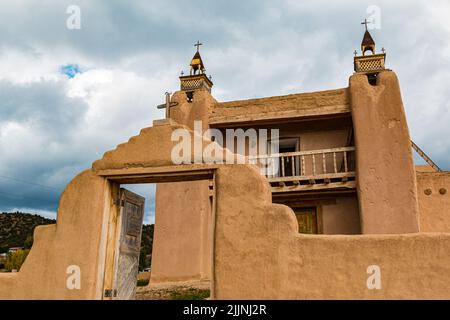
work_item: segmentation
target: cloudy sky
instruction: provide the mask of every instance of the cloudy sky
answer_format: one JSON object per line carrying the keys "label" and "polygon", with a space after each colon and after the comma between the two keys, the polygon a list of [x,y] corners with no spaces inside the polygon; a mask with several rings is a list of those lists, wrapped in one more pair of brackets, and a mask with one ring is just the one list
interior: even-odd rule
{"label": "cloudy sky", "polygon": [[[201,50],[207,69],[214,82],[213,95],[220,101],[287,94],[345,87],[352,72],[353,51],[359,47],[363,32],[362,19],[374,17],[373,5],[380,10],[377,28],[371,31],[379,49],[384,46],[387,52],[387,66],[395,71],[399,77],[412,138],[443,168],[450,169],[450,89],[450,3],[446,1],[347,1],[247,0],[243,1],[99,0],[0,0],[0,211],[22,210],[54,217],[60,193],[73,176],[87,168],[105,152],[151,124],[153,119],[164,118],[164,112],[153,107],[163,101],[165,91],[177,91],[180,70],[186,71],[197,39],[205,43]],[[81,29],[67,29],[67,7],[77,5],[81,11]],[[147,196],[147,221],[151,221],[153,188],[136,187],[138,192]]]}

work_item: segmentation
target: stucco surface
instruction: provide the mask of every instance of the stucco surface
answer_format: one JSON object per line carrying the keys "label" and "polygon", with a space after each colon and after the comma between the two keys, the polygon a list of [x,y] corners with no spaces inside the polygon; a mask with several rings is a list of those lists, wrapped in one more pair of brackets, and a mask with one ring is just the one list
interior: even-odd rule
{"label": "stucco surface", "polygon": [[350,113],[350,101],[347,87],[342,89],[331,90],[309,93],[294,94],[283,96],[227,102],[217,103],[211,110],[209,121],[211,125],[216,125],[223,123],[244,122],[271,119],[279,119],[286,118],[290,119],[298,117],[310,117],[324,115]]}
{"label": "stucco surface", "polygon": [[[33,246],[19,273],[10,274],[0,274],[0,299],[92,299],[99,298],[98,282],[99,278],[98,269],[101,262],[100,251],[100,244],[102,232],[105,183],[103,179],[95,175],[91,170],[87,170],[76,177],[70,182],[61,196],[57,217],[57,223],[53,225],[40,226],[35,229]],[[65,271],[69,265],[76,265],[80,267],[81,273],[81,290],[68,290],[66,286],[66,280],[69,275]]]}
{"label": "stucco surface", "polygon": [[155,227],[153,243],[151,284],[192,280],[202,280],[210,278],[211,264],[211,254],[210,250],[211,236],[211,211],[209,197],[209,181],[201,181],[166,183],[157,184],[156,197],[155,220]]}
{"label": "stucco surface", "polygon": [[359,213],[357,198],[354,196],[350,196],[346,197],[336,197],[336,200],[334,204],[326,204],[322,205],[322,216],[323,234],[360,234],[361,232]]}
{"label": "stucco surface", "polygon": [[295,211],[302,208],[316,208],[317,216],[318,234],[361,234],[358,203],[356,193],[350,193],[321,195],[319,194],[312,195],[294,196],[273,195],[272,202],[286,205]]}
{"label": "stucco surface", "polygon": [[[270,189],[253,168],[240,166],[218,168],[218,186],[215,246],[215,294],[217,299],[398,299],[432,298],[445,299],[450,298],[450,250],[450,234],[437,234],[361,235],[303,235],[298,233],[295,217],[291,209],[285,206],[271,203]],[[381,267],[382,290],[369,290],[366,285],[367,277],[367,267],[375,264]],[[228,178],[232,175],[242,177],[238,185]],[[240,201],[242,193],[246,194],[246,201]]]}
{"label": "stucco surface", "polygon": [[[172,131],[184,127],[169,121],[162,124],[142,130],[139,136],[133,137],[126,143],[121,144],[115,149],[105,153],[104,157],[93,164],[93,169],[84,171],[72,180],[66,187],[60,198],[57,215],[57,224],[48,226],[36,227],[34,237],[34,244],[20,272],[12,274],[0,274],[0,299],[98,299],[102,297],[107,239],[108,222],[113,211],[112,185],[106,177],[97,175],[100,170],[121,170],[149,168],[162,168],[168,172],[172,172],[171,150],[175,143],[170,140]],[[69,290],[66,285],[66,281],[69,276],[66,272],[69,265],[79,266],[81,271],[81,289]],[[186,165],[188,171],[209,166],[199,165]]]}
{"label": "stucco surface", "polygon": [[[288,206],[273,204],[270,186],[254,165],[220,165],[215,167],[216,208],[212,226],[212,264],[213,297],[219,299],[295,299],[336,298],[377,299],[450,298],[450,233],[410,233],[417,229],[416,181],[408,170],[413,170],[407,128],[403,126],[404,119],[397,81],[393,72],[380,73],[379,86],[371,89],[358,75],[351,79],[352,107],[360,108],[354,114],[354,119],[371,119],[366,127],[354,127],[357,140],[360,182],[359,198],[364,232],[369,233],[391,232],[391,235],[298,235],[296,216]],[[62,194],[59,205],[56,225],[38,227],[35,232],[35,243],[20,272],[15,274],[0,274],[0,299],[98,299],[102,297],[103,279],[105,271],[108,223],[114,223],[111,194],[112,186],[105,172],[125,174],[135,169],[144,174],[158,168],[162,172],[181,172],[186,167],[172,165],[170,154],[174,143],[170,139],[172,131],[183,126],[170,122],[141,130],[140,135],[108,152],[88,170],[75,177]],[[375,264],[381,268],[382,290],[369,290],[366,285],[367,267]],[[81,289],[69,290],[66,286],[66,267],[77,264],[81,269]],[[431,185],[433,190],[438,187],[437,179],[424,179],[422,185]],[[211,166],[199,164],[188,165],[187,171]],[[387,150],[377,150],[378,146],[386,146]],[[376,136],[367,131],[380,132]],[[433,212],[430,217],[439,213]]]}
{"label": "stucco surface", "polygon": [[415,168],[416,172],[436,172],[436,170],[432,167],[429,165],[415,165]]}
{"label": "stucco surface", "polygon": [[175,102],[179,104],[171,108],[170,115],[171,119],[172,119],[178,123],[183,124],[193,129],[194,121],[202,121],[204,131],[208,128],[209,120],[209,115],[213,107],[217,102],[210,93],[206,90],[195,90],[193,100],[191,103],[187,102],[185,92],[180,91],[175,92],[171,98],[171,102]]}
{"label": "stucco surface", "polygon": [[[113,150],[106,152],[101,159],[94,162],[92,167],[95,171],[109,169],[118,169],[138,167],[151,167],[168,166],[173,165],[170,156],[170,152],[173,145],[170,139],[173,130],[180,129],[189,129],[186,127],[172,122],[170,125],[161,125],[142,129],[138,135],[130,138],[128,142],[120,144]],[[158,128],[156,131],[154,128]]]}
{"label": "stucco surface", "polygon": [[379,73],[376,86],[370,85],[365,74],[356,74],[350,77],[350,89],[356,151],[356,160],[357,188],[361,217],[362,232],[366,234],[388,234],[418,232],[418,212],[416,180],[409,133],[401,97],[398,79],[393,71],[384,71]]}
{"label": "stucco surface", "polygon": [[450,232],[450,172],[417,172],[417,184],[419,200],[420,216],[420,232]]}
{"label": "stucco surface", "polygon": [[[147,168],[175,167],[172,158],[172,151],[174,147],[180,143],[182,139],[176,141],[172,141],[172,132],[179,129],[186,130],[190,136],[190,150],[183,150],[188,155],[189,163],[180,165],[180,167],[185,165],[188,166],[192,163],[199,164],[214,164],[215,154],[211,154],[207,152],[203,153],[204,148],[211,146],[212,142],[206,139],[199,133],[193,131],[190,127],[179,124],[172,120],[165,120],[156,124],[152,127],[145,128],[140,131],[139,135],[131,137],[126,143],[119,144],[115,149],[105,152],[102,158],[93,163],[92,168],[95,172],[106,170],[112,171],[117,170]],[[216,144],[218,153],[223,155],[222,159],[226,159],[230,152]],[[198,146],[195,145],[197,140]]]}

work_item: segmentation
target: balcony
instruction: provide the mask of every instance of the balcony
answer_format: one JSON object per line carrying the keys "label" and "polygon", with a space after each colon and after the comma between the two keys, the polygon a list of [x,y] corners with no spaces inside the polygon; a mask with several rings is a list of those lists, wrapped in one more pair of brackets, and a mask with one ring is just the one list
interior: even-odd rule
{"label": "balcony", "polygon": [[291,152],[256,156],[249,158],[252,163],[257,165],[261,168],[261,172],[267,177],[272,187],[272,193],[300,191],[355,188],[355,147],[342,147],[308,151]]}

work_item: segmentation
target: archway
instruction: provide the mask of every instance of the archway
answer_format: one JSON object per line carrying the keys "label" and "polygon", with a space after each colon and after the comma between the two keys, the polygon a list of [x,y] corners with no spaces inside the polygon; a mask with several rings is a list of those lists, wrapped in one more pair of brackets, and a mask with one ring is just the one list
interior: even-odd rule
{"label": "archway", "polygon": [[[210,187],[211,218],[208,222],[204,240],[207,245],[208,252],[199,258],[208,259],[207,264],[210,269],[208,275],[214,275],[213,251],[215,247],[213,243],[215,208],[215,181],[214,177],[215,169],[211,168],[192,171],[166,172],[155,172],[142,173],[137,175],[132,173],[118,176],[112,175],[105,176],[112,196],[107,200],[109,205],[104,207],[109,207],[107,227],[108,231],[105,258],[105,266],[103,278],[103,299],[133,299],[139,255],[138,250],[141,235],[136,226],[141,227],[142,216],[134,213],[140,210],[133,210],[142,206],[142,198],[120,187],[120,185],[157,183],[192,182],[207,181]],[[213,297],[214,276],[209,276],[211,297]],[[157,244],[163,252],[164,243],[170,239],[163,239]],[[180,265],[176,267],[181,269],[186,266]],[[155,224],[157,233],[159,225]],[[110,206],[111,200],[114,205]]]}

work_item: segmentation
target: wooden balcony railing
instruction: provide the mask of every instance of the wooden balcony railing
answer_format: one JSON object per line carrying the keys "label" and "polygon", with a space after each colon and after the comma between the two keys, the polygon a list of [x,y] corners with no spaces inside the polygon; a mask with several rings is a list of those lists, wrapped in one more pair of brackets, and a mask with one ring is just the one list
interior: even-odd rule
{"label": "wooden balcony railing", "polygon": [[250,162],[259,166],[266,177],[274,188],[281,188],[290,187],[287,189],[310,189],[343,187],[342,183],[353,182],[344,186],[347,187],[354,187],[355,173],[355,159],[354,155],[355,147],[342,147],[308,151],[293,152],[265,155],[254,156],[249,158]]}

